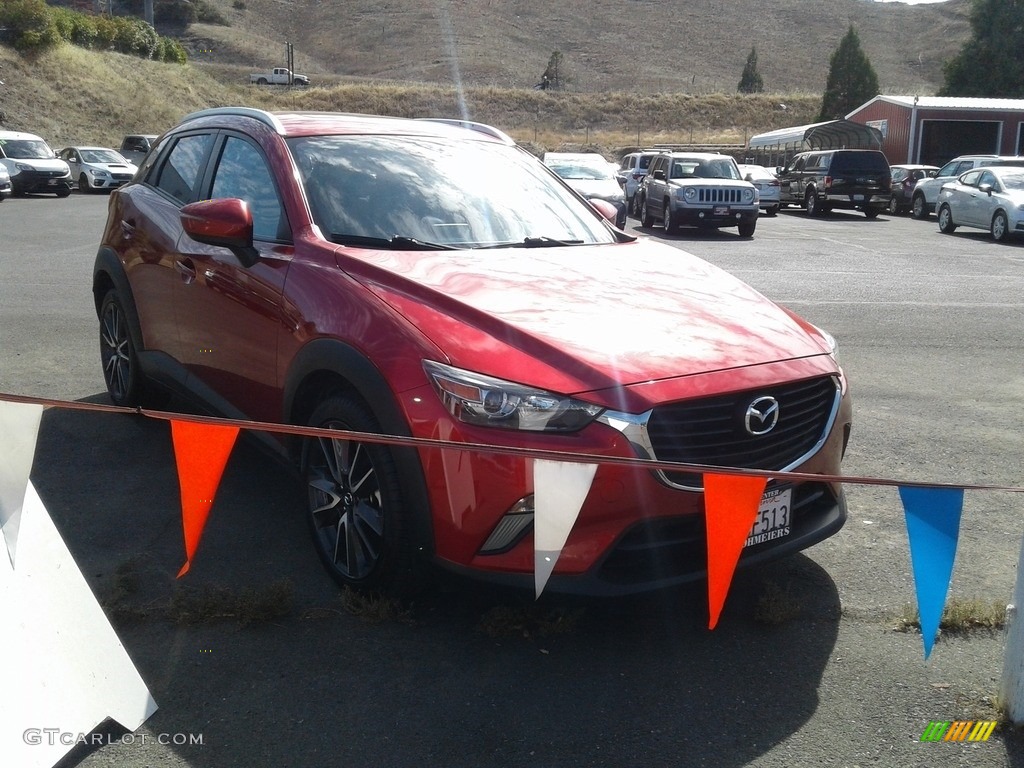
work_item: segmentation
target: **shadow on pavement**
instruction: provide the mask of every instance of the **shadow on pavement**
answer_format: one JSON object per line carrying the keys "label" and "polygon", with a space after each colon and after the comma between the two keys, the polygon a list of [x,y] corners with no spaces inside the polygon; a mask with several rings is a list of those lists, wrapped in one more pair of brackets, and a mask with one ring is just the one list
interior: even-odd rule
{"label": "shadow on pavement", "polygon": [[[812,717],[818,704],[817,688],[837,638],[840,612],[837,590],[828,574],[803,555],[738,576],[717,630],[707,631],[706,600],[700,587],[625,601],[526,600],[464,584],[445,584],[408,608],[406,613],[374,622],[350,612],[317,560],[302,521],[301,491],[291,474],[245,442],[235,447],[193,567],[183,580],[174,580],[184,558],[174,462],[167,423],[145,418],[50,409],[43,416],[32,481],[161,708],[141,729],[150,739],[122,739],[116,727],[104,747],[75,750],[61,766],[159,765],[219,768],[261,765],[627,766],[638,765],[743,766],[786,739]],[[216,616],[181,622],[166,607],[182,589],[262,590],[284,579],[292,590],[284,615],[247,622]]]}

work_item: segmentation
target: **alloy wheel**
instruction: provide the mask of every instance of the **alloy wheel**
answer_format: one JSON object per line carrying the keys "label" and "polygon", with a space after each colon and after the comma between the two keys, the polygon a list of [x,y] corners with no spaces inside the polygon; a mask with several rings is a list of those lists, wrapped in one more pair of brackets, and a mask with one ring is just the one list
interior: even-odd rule
{"label": "alloy wheel", "polygon": [[[310,443],[307,470],[309,507],[313,528],[321,549],[341,578],[356,581],[364,579],[372,573],[384,554],[384,516],[383,499],[377,469],[367,445],[347,439],[318,438]],[[349,429],[345,424],[335,420],[319,425],[325,428]]]}

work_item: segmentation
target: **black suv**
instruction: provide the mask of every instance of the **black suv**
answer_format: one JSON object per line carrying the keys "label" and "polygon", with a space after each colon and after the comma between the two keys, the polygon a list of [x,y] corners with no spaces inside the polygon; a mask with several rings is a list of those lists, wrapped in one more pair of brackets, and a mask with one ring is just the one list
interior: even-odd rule
{"label": "black suv", "polygon": [[803,206],[809,216],[819,215],[833,209],[854,209],[863,211],[866,217],[874,218],[888,207],[891,199],[891,169],[882,151],[846,149],[806,152],[795,155],[787,166],[779,170],[781,204]]}

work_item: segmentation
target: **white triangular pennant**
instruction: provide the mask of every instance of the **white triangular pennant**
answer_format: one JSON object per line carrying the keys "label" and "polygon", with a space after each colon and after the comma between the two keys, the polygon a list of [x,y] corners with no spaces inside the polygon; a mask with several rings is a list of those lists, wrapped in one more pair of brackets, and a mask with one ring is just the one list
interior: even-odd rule
{"label": "white triangular pennant", "polygon": [[49,768],[77,744],[72,739],[88,733],[109,717],[133,732],[158,708],[82,575],[33,486],[29,482],[23,505],[17,569],[0,565],[0,657],[3,661],[3,678],[0,687],[0,765]]}
{"label": "white triangular pennant", "polygon": [[36,442],[43,409],[42,405],[0,401],[0,525],[11,565],[14,567],[22,510],[34,456]]}
{"label": "white triangular pennant", "polygon": [[554,568],[588,493],[598,464],[590,464],[543,460],[536,460],[533,467],[534,485],[534,508],[535,590],[538,599]]}

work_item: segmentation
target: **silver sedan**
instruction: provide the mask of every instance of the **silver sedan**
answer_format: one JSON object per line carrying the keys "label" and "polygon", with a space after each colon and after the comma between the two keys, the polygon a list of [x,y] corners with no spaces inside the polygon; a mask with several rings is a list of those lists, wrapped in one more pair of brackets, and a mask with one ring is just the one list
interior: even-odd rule
{"label": "silver sedan", "polygon": [[942,233],[953,233],[958,226],[972,227],[989,230],[994,240],[1002,242],[1014,235],[1024,235],[1024,167],[1007,166],[1003,167],[982,167],[964,173],[954,181],[944,184],[939,193],[937,205],[939,228]]}

